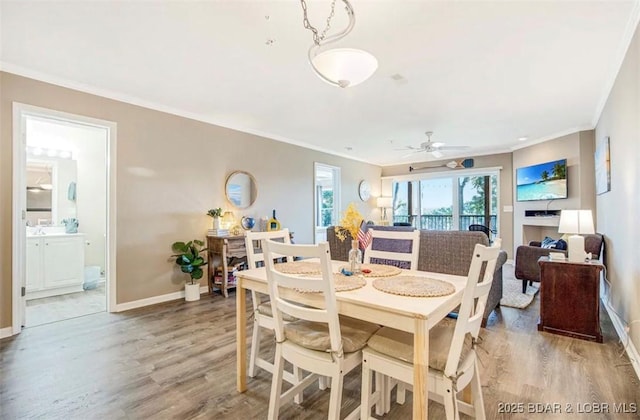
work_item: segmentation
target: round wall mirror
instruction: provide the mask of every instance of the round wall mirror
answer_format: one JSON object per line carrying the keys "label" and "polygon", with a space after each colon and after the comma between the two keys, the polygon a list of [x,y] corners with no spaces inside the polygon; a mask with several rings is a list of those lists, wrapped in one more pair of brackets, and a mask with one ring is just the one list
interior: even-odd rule
{"label": "round wall mirror", "polygon": [[225,189],[226,198],[233,207],[240,209],[244,209],[249,207],[254,203],[257,196],[257,185],[252,175],[243,171],[237,171],[230,174],[226,180]]}

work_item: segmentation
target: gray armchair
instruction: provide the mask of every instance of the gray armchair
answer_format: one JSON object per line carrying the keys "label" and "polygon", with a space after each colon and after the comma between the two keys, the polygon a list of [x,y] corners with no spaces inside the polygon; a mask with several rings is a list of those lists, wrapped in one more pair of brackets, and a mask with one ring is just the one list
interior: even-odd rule
{"label": "gray armchair", "polygon": [[[532,241],[527,245],[522,245],[518,247],[516,251],[515,268],[515,278],[522,280],[522,287],[523,293],[525,293],[528,281],[530,285],[535,281],[540,283],[540,268],[538,264],[538,259],[542,256],[548,256],[550,252],[557,252],[567,255],[567,251],[545,248],[541,248],[541,243],[537,241]],[[592,234],[590,235],[585,235],[585,251],[592,254],[592,259],[600,259],[604,244],[604,240],[602,234]]]}

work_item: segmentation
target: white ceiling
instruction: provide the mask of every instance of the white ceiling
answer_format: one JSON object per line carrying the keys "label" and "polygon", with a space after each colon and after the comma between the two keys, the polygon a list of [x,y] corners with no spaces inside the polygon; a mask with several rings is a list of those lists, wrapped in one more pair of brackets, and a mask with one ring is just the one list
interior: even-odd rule
{"label": "white ceiling", "polygon": [[[426,130],[434,130],[433,141],[472,147],[464,152],[448,153],[447,158],[499,152],[594,126],[637,21],[638,1],[352,1],[357,19],[354,31],[337,45],[362,48],[376,55],[380,67],[371,79],[350,89],[334,88],[315,77],[307,61],[307,51],[312,42],[311,33],[302,27],[302,9],[298,1],[108,2],[0,1],[1,48],[0,61],[3,70],[198,119],[240,130],[382,165],[428,161],[428,155],[405,156],[407,152],[395,149],[424,142]],[[323,27],[331,4],[327,1],[308,0],[311,23]],[[337,6],[332,28],[341,28],[346,21],[342,7]],[[529,142],[518,142],[520,136],[528,136]],[[392,75],[402,75],[402,81],[393,80]]]}

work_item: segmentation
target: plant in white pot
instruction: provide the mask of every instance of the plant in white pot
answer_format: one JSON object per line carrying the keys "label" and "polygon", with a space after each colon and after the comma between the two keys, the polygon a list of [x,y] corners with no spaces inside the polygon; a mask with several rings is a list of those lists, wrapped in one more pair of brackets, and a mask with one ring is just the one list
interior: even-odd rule
{"label": "plant in white pot", "polygon": [[207,213],[209,216],[213,218],[213,229],[220,229],[220,220],[223,214],[222,212],[222,208],[212,208],[214,209],[209,209]]}
{"label": "plant in white pot", "polygon": [[175,259],[176,264],[178,265],[183,273],[189,274],[190,278],[190,282],[185,283],[185,301],[195,301],[200,299],[200,282],[195,280],[202,279],[204,272],[202,267],[207,265],[207,260],[200,254],[208,250],[204,246],[204,242],[200,240],[195,239],[186,243],[182,242],[176,242],[172,244],[172,250],[175,254],[172,255]]}

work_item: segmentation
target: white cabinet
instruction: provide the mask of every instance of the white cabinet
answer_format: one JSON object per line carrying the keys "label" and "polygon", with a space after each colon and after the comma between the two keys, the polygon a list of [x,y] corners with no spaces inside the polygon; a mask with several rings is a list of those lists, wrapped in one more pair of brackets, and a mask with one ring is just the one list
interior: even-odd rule
{"label": "white cabinet", "polygon": [[26,299],[33,299],[81,291],[84,278],[84,252],[85,242],[83,234],[61,234],[58,235],[31,236],[27,238],[26,257]]}
{"label": "white cabinet", "polygon": [[42,278],[42,269],[41,256],[42,242],[41,238],[33,238],[29,237],[27,240],[26,253],[26,291],[41,290],[43,281]]}

